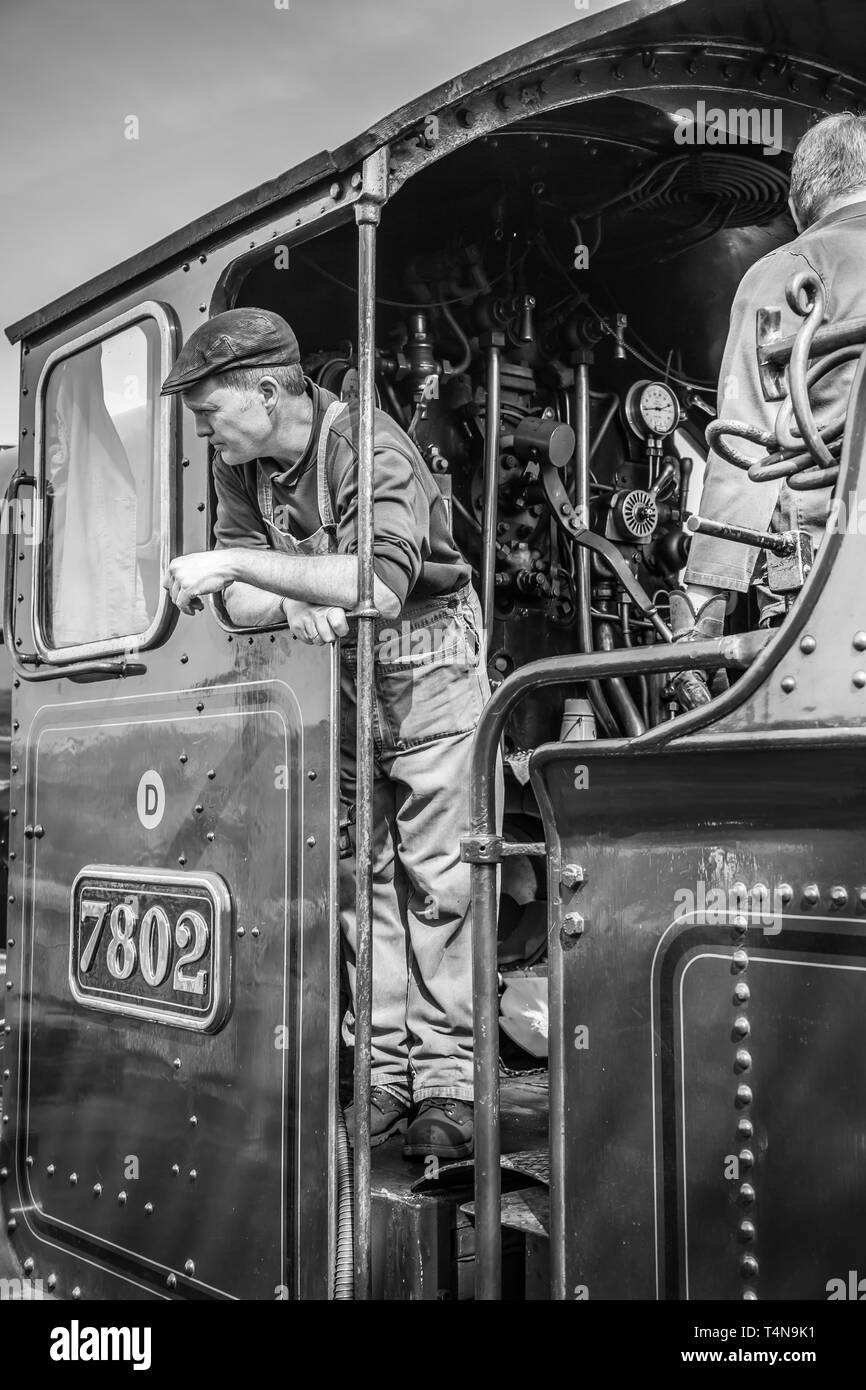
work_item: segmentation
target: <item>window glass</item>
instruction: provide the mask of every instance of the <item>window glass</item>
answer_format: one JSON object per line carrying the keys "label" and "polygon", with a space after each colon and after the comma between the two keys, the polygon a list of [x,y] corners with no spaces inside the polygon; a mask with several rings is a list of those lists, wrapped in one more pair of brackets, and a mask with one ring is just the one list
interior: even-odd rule
{"label": "window glass", "polygon": [[160,509],[159,390],[162,373],[159,326],[148,317],[58,362],[50,372],[44,395],[44,471],[45,533],[41,581],[43,634],[49,647],[56,648],[144,634],[156,617],[160,599],[162,529],[168,524]]}

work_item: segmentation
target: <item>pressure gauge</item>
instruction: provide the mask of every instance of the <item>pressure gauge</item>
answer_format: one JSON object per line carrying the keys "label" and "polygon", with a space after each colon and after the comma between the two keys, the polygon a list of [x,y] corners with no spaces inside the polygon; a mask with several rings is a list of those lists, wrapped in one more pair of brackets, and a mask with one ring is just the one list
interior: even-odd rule
{"label": "pressure gauge", "polygon": [[630,426],[640,438],[645,439],[650,436],[663,438],[673,433],[680,422],[681,412],[678,400],[671,388],[663,382],[637,381],[629,390],[625,404],[626,417]]}

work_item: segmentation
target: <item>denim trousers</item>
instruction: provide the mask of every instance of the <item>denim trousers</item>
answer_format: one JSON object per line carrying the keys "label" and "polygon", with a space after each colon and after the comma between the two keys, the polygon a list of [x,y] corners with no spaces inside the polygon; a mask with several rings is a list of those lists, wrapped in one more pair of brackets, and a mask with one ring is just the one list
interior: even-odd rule
{"label": "denim trousers", "polygon": [[[372,1081],[406,1101],[438,1096],[473,1099],[472,977],[469,864],[460,860],[460,840],[470,830],[469,775],[473,734],[484,703],[489,697],[480,606],[471,584],[451,595],[406,605],[398,618],[377,620],[373,705],[374,775],[373,804],[373,940]],[[346,828],[340,860],[340,911],[349,988],[354,1002],[356,937],[354,812],[356,797],[357,648],[348,638],[341,646],[341,807]],[[350,1008],[343,1019],[343,1041],[354,1045],[354,1017]],[[502,815],[502,771],[497,761],[497,811]]]}

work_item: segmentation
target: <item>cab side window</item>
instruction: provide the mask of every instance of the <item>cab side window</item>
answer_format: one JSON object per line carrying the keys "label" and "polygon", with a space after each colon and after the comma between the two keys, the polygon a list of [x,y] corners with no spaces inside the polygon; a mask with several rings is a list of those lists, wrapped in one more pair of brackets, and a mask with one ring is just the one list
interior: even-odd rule
{"label": "cab side window", "polygon": [[42,395],[41,493],[44,506],[43,554],[38,569],[40,588],[38,615],[43,645],[53,650],[97,644],[110,648],[122,640],[143,639],[156,622],[166,599],[160,584],[170,531],[167,489],[169,433],[166,427],[167,402],[159,400],[160,381],[167,370],[167,327],[148,315],[63,356],[50,367]]}

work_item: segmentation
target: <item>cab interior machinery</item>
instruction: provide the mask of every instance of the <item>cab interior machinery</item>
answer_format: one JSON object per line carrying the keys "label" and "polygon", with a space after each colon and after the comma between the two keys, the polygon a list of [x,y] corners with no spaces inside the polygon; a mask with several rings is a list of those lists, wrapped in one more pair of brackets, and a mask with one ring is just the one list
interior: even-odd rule
{"label": "cab interior machinery", "polygon": [[[789,155],[746,143],[707,148],[677,144],[671,112],[640,96],[607,97],[520,122],[456,149],[409,180],[383,210],[377,253],[377,402],[410,432],[449,501],[455,535],[487,600],[488,670],[494,687],[519,666],[541,657],[665,641],[670,590],[680,584],[690,541],[683,519],[697,510],[706,456],[705,427],[716,415],[715,391],[733,294],[749,265],[796,233],[787,208]],[[355,227],[350,223],[298,246],[270,245],[235,268],[226,303],[264,306],[286,315],[297,331],[308,375],[346,399],[357,390],[357,256]],[[679,713],[666,676],[648,675],[578,687],[549,687],[527,697],[511,717],[506,734],[506,839],[521,843],[542,838],[527,770],[530,751],[550,739],[635,736]],[[515,977],[543,972],[546,926],[543,872],[518,854],[503,863],[500,915],[500,964]],[[519,1068],[544,1054],[544,1026],[519,1022],[502,1047]],[[731,605],[729,631],[757,626],[748,598]],[[485,449],[497,456],[496,485],[485,492]],[[498,398],[498,435],[489,437],[491,394]]]}

